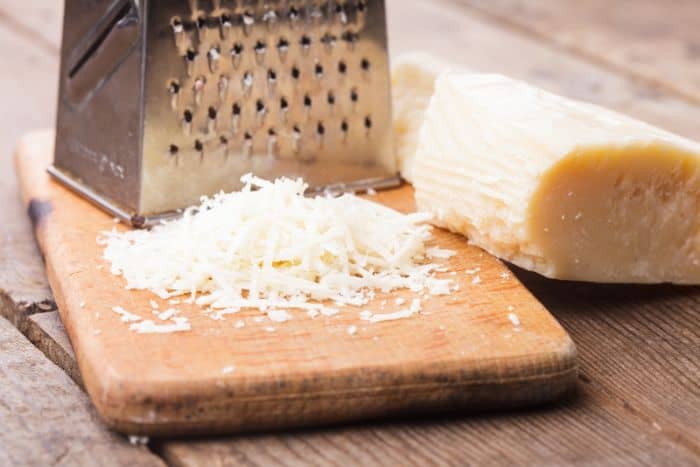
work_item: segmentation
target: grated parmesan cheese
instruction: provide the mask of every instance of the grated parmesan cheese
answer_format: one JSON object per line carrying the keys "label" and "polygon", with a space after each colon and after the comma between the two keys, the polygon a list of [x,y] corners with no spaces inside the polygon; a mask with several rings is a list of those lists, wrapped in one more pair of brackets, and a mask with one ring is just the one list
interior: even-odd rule
{"label": "grated parmesan cheese", "polygon": [[400,319],[407,318],[415,314],[409,309],[404,309],[399,311],[391,313],[375,314],[370,317],[369,321],[373,322],[373,323]]}
{"label": "grated parmesan cheese", "polygon": [[355,335],[357,332],[357,326],[353,325],[352,325],[347,328],[347,333],[350,335]]}
{"label": "grated parmesan cheese", "polygon": [[112,309],[113,312],[119,315],[122,322],[131,322],[140,321],[142,318],[139,316],[126,310],[120,306],[114,306]]}
{"label": "grated parmesan cheese", "polygon": [[514,326],[520,326],[520,320],[518,316],[514,313],[512,312],[508,314],[509,321],[510,320]]}
{"label": "grated parmesan cheese", "polygon": [[281,179],[271,182],[248,175],[241,179],[246,185],[241,191],[202,199],[201,206],[184,210],[182,218],[161,224],[150,230],[112,231],[103,233],[99,240],[104,246],[104,257],[111,265],[111,273],[125,277],[127,289],[148,289],[164,299],[187,294],[192,302],[223,315],[249,307],[267,310],[293,309],[316,310],[328,317],[339,311],[320,304],[327,301],[341,305],[362,306],[374,297],[374,290],[385,292],[406,288],[418,293],[427,288],[433,293],[449,293],[449,281],[437,282],[429,276],[439,267],[426,261],[430,254],[445,257],[449,250],[430,249],[426,252],[425,243],[431,238],[428,214],[420,213],[406,215],[354,195],[305,197],[306,186],[302,180]]}
{"label": "grated parmesan cheese", "polygon": [[285,310],[280,310],[274,309],[267,311],[267,315],[270,320],[276,322],[285,322],[291,319],[293,317]]}
{"label": "grated parmesan cheese", "polygon": [[183,317],[174,317],[171,323],[158,324],[151,320],[144,320],[134,323],[129,326],[129,330],[142,334],[169,333],[187,331],[191,331],[191,326],[187,318]]}
{"label": "grated parmesan cheese", "polygon": [[456,251],[444,249],[436,248],[438,247],[427,248],[426,252],[429,257],[434,258],[448,259],[455,255],[456,255]]}

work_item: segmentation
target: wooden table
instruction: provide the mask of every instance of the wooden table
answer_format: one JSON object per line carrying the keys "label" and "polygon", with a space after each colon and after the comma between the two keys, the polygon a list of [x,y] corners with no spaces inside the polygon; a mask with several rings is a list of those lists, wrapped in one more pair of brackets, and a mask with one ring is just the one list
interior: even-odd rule
{"label": "wooden table", "polygon": [[[3,109],[0,120],[0,315],[0,357],[0,465],[238,465],[304,464],[375,465],[603,464],[700,465],[700,288],[664,286],[609,286],[549,281],[517,270],[519,277],[565,326],[579,347],[581,368],[578,396],[552,406],[517,412],[387,421],[311,430],[195,440],[161,440],[136,448],[101,425],[80,386],[80,375],[54,305],[26,214],[19,203],[10,154],[17,136],[29,129],[51,126],[54,118],[62,3],[55,0],[0,0],[0,50],[5,61],[0,69]],[[560,93],[606,105],[700,140],[700,6],[696,0],[578,0],[463,0],[459,1],[389,0],[391,53],[420,48],[476,69],[503,72]]]}

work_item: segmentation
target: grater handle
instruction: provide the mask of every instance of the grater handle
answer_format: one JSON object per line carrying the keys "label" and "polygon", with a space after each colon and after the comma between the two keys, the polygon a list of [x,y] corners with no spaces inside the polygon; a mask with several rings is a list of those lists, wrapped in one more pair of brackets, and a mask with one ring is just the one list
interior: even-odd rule
{"label": "grater handle", "polygon": [[139,39],[139,12],[136,0],[121,0],[113,4],[91,30],[81,39],[70,54],[69,65],[66,69],[67,74],[64,81],[66,87],[65,94],[74,106],[81,107],[96,93],[123,61],[134,49]]}

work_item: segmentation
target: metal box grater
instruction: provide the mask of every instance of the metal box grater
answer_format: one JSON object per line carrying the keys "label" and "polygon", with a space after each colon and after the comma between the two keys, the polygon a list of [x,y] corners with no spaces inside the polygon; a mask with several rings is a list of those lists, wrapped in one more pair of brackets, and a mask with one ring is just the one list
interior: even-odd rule
{"label": "metal box grater", "polygon": [[137,225],[150,224],[219,190],[239,190],[241,175],[250,172],[265,178],[284,176],[303,177],[313,188],[354,189],[395,186],[399,183],[392,146],[390,89],[384,1],[377,0],[343,1],[148,0],[66,0],[55,155],[50,172],[58,180],[120,218]]}

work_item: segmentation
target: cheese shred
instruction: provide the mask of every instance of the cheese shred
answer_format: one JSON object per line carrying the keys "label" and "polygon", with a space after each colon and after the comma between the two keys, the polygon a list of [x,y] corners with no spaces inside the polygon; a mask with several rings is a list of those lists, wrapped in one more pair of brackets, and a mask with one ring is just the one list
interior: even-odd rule
{"label": "cheese shred", "polygon": [[[241,191],[204,198],[200,206],[186,209],[181,218],[160,224],[150,230],[106,231],[98,240],[104,247],[104,257],[111,265],[111,273],[125,277],[127,289],[151,290],[163,299],[188,294],[195,303],[221,316],[249,307],[258,308],[269,314],[270,310],[302,309],[314,314],[333,315],[339,306],[365,306],[375,295],[375,290],[386,292],[398,289],[408,289],[418,292],[436,287],[431,275],[440,267],[429,262],[430,257],[450,257],[450,251],[426,248],[426,242],[431,238],[430,215],[425,213],[404,214],[353,195],[304,197],[307,185],[301,180],[283,178],[270,182],[247,174],[241,180],[246,184]],[[285,321],[288,317],[286,311],[272,312],[273,321]]]}

